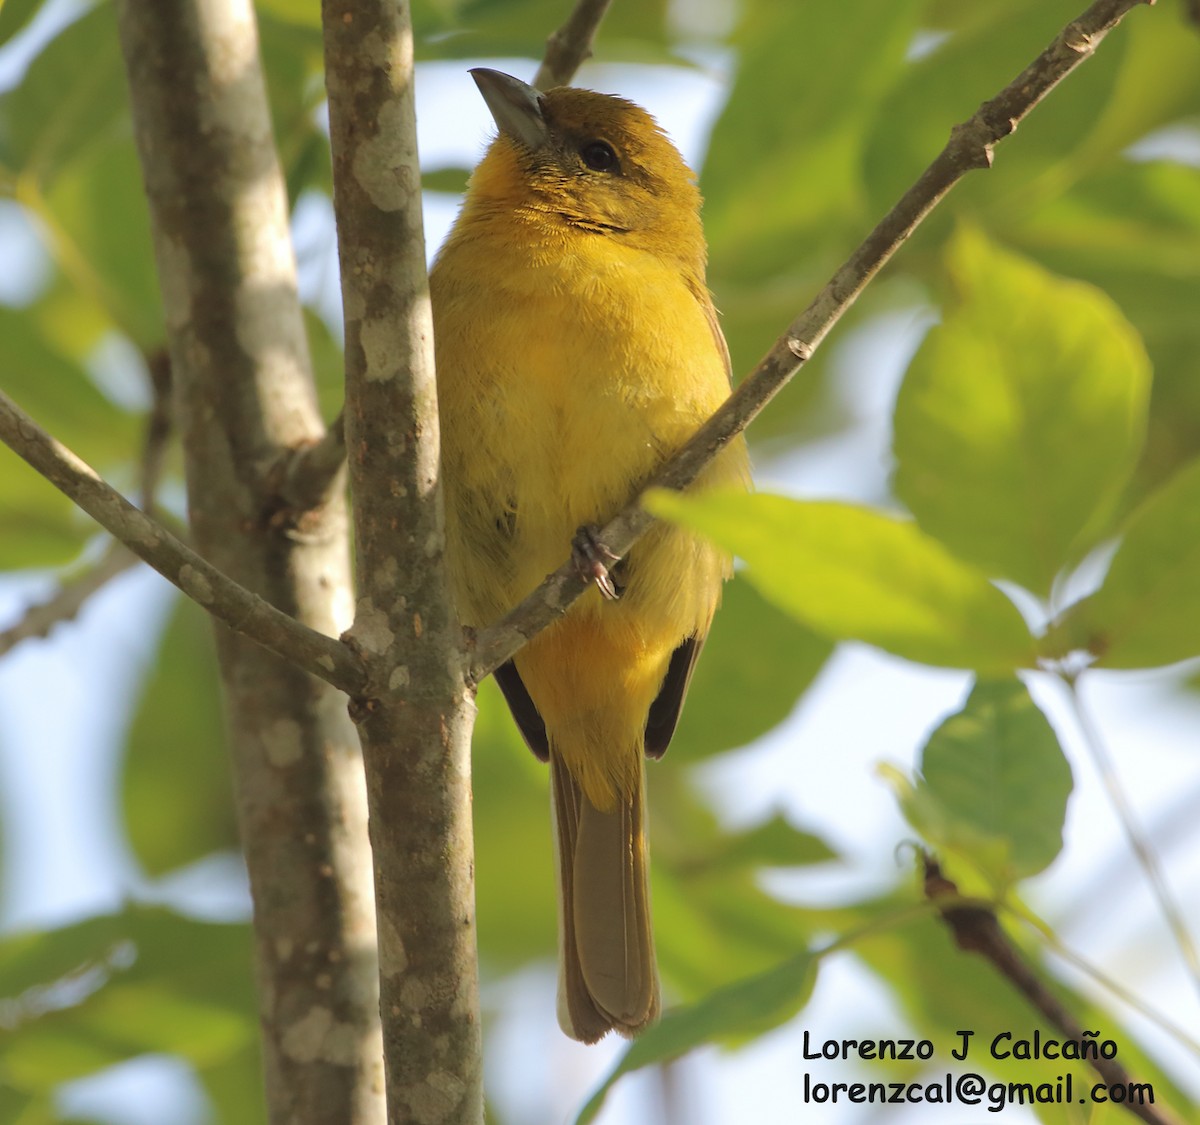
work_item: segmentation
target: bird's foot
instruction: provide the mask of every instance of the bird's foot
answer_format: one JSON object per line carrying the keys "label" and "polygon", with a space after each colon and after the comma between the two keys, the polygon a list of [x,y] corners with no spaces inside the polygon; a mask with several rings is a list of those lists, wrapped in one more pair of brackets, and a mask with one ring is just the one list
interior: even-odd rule
{"label": "bird's foot", "polygon": [[618,563],[621,559],[599,540],[599,527],[595,525],[585,525],[579,528],[572,540],[572,562],[582,582],[589,584],[594,582],[604,598],[611,601],[619,598],[620,592],[610,572],[609,563]]}

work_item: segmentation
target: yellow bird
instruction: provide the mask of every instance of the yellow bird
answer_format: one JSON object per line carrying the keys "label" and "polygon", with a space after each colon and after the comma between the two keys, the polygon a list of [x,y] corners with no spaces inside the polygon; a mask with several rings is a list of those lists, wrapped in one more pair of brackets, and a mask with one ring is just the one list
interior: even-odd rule
{"label": "yellow bird", "polygon": [[[651,927],[645,835],[644,758],[665,753],[731,564],[726,554],[689,531],[658,524],[607,574],[603,549],[587,532],[618,514],[657,467],[684,444],[729,395],[729,359],[705,280],[706,253],[694,176],[648,112],[621,98],[565,86],[543,94],[499,71],[471,71],[500,131],[472,175],[463,207],[431,273],[446,504],[447,557],[462,622],[484,628],[513,608],[572,553],[595,586],[495,674],[532,752],[550,764],[560,883],[559,1022],[569,1036],[592,1043],[612,1029],[634,1036],[656,1018],[661,1003]],[[738,440],[705,471],[700,486],[749,482],[745,445]]]}

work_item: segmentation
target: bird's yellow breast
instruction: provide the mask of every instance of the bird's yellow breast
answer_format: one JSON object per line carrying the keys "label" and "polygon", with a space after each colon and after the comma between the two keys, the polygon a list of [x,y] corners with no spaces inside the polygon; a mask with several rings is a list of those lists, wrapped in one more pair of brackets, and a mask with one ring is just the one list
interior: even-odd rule
{"label": "bird's yellow breast", "polygon": [[[464,223],[442,253],[432,279],[452,559],[455,537],[488,545],[497,569],[485,589],[471,566],[458,583],[463,616],[479,625],[512,607],[567,557],[571,537],[580,524],[605,522],[629,501],[637,485],[692,435],[728,394],[727,375],[700,302],[674,264],[605,236],[572,230],[542,231],[533,221]],[[508,513],[506,527],[495,515]]]}
{"label": "bird's yellow breast", "polygon": [[[675,247],[658,232],[627,239],[621,232],[585,230],[554,210],[554,201],[507,196],[486,178],[496,169],[513,172],[511,151],[495,146],[476,173],[475,188],[431,274],[446,505],[447,560],[463,623],[486,627],[512,609],[569,556],[576,529],[615,517],[654,471],[691,437],[729,394],[728,374],[702,279],[703,246]],[[606,603],[593,588],[518,653],[515,664],[553,744],[595,808],[610,809],[637,790],[645,722],[675,649],[690,637],[704,638],[731,566],[726,554],[687,530],[660,524],[637,543],[621,566],[622,598]],[[708,467],[700,484],[747,482],[745,446],[737,440]]]}

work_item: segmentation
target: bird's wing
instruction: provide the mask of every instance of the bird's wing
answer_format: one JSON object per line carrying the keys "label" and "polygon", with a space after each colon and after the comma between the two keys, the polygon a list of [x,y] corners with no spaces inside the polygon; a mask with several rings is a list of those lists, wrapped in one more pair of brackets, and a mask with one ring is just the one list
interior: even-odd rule
{"label": "bird's wing", "polygon": [[495,670],[494,677],[500,687],[519,730],[530,749],[540,761],[545,762],[549,760],[549,743],[545,724],[530,696],[513,661],[509,660]]}
{"label": "bird's wing", "polygon": [[644,743],[646,755],[656,759],[664,755],[675,731],[695,665],[704,644],[704,637],[691,636],[674,650],[661,687],[647,715]]}

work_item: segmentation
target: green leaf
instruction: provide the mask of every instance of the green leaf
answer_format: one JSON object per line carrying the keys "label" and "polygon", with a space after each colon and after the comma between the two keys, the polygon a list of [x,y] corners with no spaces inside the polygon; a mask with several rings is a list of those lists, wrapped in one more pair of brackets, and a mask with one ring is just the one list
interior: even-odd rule
{"label": "green leaf", "polygon": [[0,307],[0,364],[5,392],[41,426],[99,470],[115,461],[124,460],[135,452],[136,418],[117,407],[96,386],[82,366],[60,350],[57,345],[35,326],[34,318],[26,313]]}
{"label": "green leaf", "polygon": [[1099,591],[1068,609],[1061,627],[1097,655],[1101,664],[1113,668],[1154,667],[1200,655],[1200,461],[1196,461],[1144,501],[1130,517],[1120,544]]}
{"label": "green leaf", "polygon": [[991,575],[1009,578],[1045,596],[1057,572],[1073,561],[1102,534],[1143,442],[1150,382],[1149,363],[1137,333],[1107,296],[1088,285],[1055,277],[1034,264],[998,249],[977,231],[965,227],[953,240],[946,255],[956,294],[941,325],[933,328],[913,359],[895,408],[895,488],[926,531]]}
{"label": "green leaf", "polygon": [[288,199],[291,204],[308,188],[332,194],[332,177],[328,137],[318,125],[319,109],[324,96],[323,51],[320,30],[320,5],[304,0],[294,3],[283,1],[258,5],[260,48],[275,139],[286,180]]}
{"label": "green leaf", "polygon": [[789,867],[806,866],[825,862],[838,858],[837,853],[820,837],[796,828],[781,814],[776,815],[745,831],[722,837],[718,845],[707,854],[697,855],[694,860],[695,866],[710,871],[718,871],[748,866]]}
{"label": "green leaf", "polygon": [[[130,456],[134,449],[135,418],[118,408],[100,392],[79,363],[64,354],[36,326],[30,310],[22,312],[0,307],[0,364],[5,392],[55,437],[102,472]],[[0,570],[63,565],[77,558],[87,540],[98,532],[95,524],[76,510],[69,500],[5,446],[0,449]]]}
{"label": "green leaf", "polygon": [[324,419],[331,421],[341,412],[345,397],[345,367],[342,349],[325,320],[310,308],[304,307],[302,311],[306,328],[317,391],[319,407]]}
{"label": "green leaf", "polygon": [[684,710],[669,752],[673,760],[692,761],[747,744],[774,728],[789,715],[832,651],[832,645],[765,600],[751,583],[738,579],[726,584],[722,604],[697,665]]}
{"label": "green leaf", "polygon": [[316,30],[321,28],[321,15],[320,6],[307,0],[256,0],[257,7],[283,21],[292,22]]}
{"label": "green leaf", "polygon": [[657,515],[688,524],[742,557],[748,565],[746,576],[769,599],[804,624],[834,640],[861,640],[914,661],[940,666],[973,668],[985,674],[998,674],[1032,663],[1032,641],[1017,609],[979,571],[957,559],[913,524],[869,509],[836,502],[804,502],[771,495],[716,492],[687,496],[659,491],[646,497],[645,506]]}
{"label": "green leaf", "polygon": [[98,530],[67,498],[6,446],[0,445],[0,571],[63,566],[78,558],[88,540]]}
{"label": "green leaf", "polygon": [[126,136],[112,143],[95,146],[62,170],[43,198],[40,216],[51,228],[50,248],[71,281],[105,309],[108,315],[145,353],[162,346],[165,329],[150,232],[150,219],[138,160],[131,136]]}
{"label": "green leaf", "polygon": [[188,599],[178,597],[142,693],[128,738],[122,772],[122,803],[128,836],[141,865],[152,878],[220,850],[235,849],[239,846],[216,660],[210,619]]}
{"label": "green leaf", "polygon": [[58,930],[12,936],[0,942],[0,996],[6,997],[13,1027],[0,1041],[0,1088],[8,1086],[30,1094],[48,1093],[55,1085],[141,1054],[165,1051],[176,1053],[202,1067],[251,1048],[258,1032],[251,972],[251,937],[248,926],[204,923],[157,908],[131,906],[116,915],[94,918]]}
{"label": "green leaf", "polygon": [[[737,74],[727,102],[715,126],[703,173],[705,220],[717,276],[762,286],[773,274],[795,279],[799,267],[835,242],[843,231],[856,228],[863,218],[860,167],[861,126],[878,105],[885,101],[919,23],[919,5],[910,0],[848,0],[836,6],[807,6],[752,0],[743,5],[735,42],[740,54]],[[790,71],[786,85],[780,82],[779,64],[799,42],[820,45],[806,54],[805,65]],[[859,34],[847,36],[846,27],[860,28]]]}
{"label": "green leaf", "polygon": [[[962,10],[931,20],[927,5],[922,13],[924,31],[957,29],[933,50],[910,62],[869,125],[861,174],[874,214],[889,208],[947,141],[951,126],[968,118],[981,102],[1005,86],[1076,14],[1064,0],[1011,0],[966,12]],[[1088,126],[1113,94],[1115,65],[1123,49],[1123,35],[1109,42],[1088,67],[1081,67],[1038,107],[1036,116],[1002,144],[995,156],[998,175],[967,178],[948,202],[946,213],[984,213],[991,217],[1014,202],[1027,203],[1030,181],[1049,166],[1068,164]]]}
{"label": "green leaf", "polygon": [[267,1116],[264,1098],[261,1057],[257,1037],[242,1050],[231,1053],[219,1062],[198,1068],[197,1075],[214,1107],[216,1120],[222,1125],[266,1125]]}
{"label": "green leaf", "polygon": [[807,950],[767,971],[720,989],[694,1005],[667,1011],[659,1023],[647,1030],[631,1045],[577,1118],[578,1125],[583,1125],[595,1119],[611,1087],[623,1075],[653,1064],[674,1059],[697,1047],[710,1042],[746,1039],[765,1032],[789,1020],[804,1006],[814,987],[816,959]]}
{"label": "green leaf", "polygon": [[422,173],[422,190],[457,195],[462,195],[466,190],[467,182],[472,170],[466,168],[452,167],[443,167]]}
{"label": "green leaf", "polygon": [[6,1085],[0,1084],[0,1120],[12,1125],[58,1125],[58,1119],[54,1111],[51,1099],[15,1090]]}
{"label": "green leaf", "polygon": [[495,682],[489,678],[479,687],[477,716],[472,746],[473,814],[476,862],[476,909],[481,957],[488,968],[514,969],[536,958],[548,958],[554,955],[557,927],[557,877],[555,872],[547,770],[523,744]]}
{"label": "green leaf", "polygon": [[4,44],[27,25],[43,3],[43,0],[0,0],[0,45]]}
{"label": "green leaf", "polygon": [[[713,131],[701,173],[705,229],[710,248],[708,282],[716,294],[737,377],[750,370],[783,327],[803,308],[879,215],[867,207],[861,164],[862,126],[886,101],[892,84],[905,67],[905,53],[921,19],[915,0],[849,0],[833,6],[751,0],[738,6],[739,23],[732,40],[738,60],[734,82]],[[793,380],[754,427],[752,441],[767,435],[791,439],[808,421],[829,355],[825,348],[816,354],[803,379]],[[796,44],[804,44],[804,66],[794,66]]]}
{"label": "green leaf", "polygon": [[[947,718],[932,734],[920,754],[917,794],[929,802],[938,815],[937,837],[929,841],[936,847],[957,849],[988,875],[993,886],[1003,888],[1048,866],[1060,853],[1067,801],[1072,789],[1072,773],[1053,729],[1019,680],[977,682],[961,711]],[[931,827],[928,812],[912,821],[924,833]]]}
{"label": "green leaf", "polygon": [[[546,36],[561,25],[570,8],[557,0],[425,0],[412,6],[418,58],[540,58],[544,50]],[[637,4],[615,5],[599,29],[595,56],[606,61],[629,59],[656,62],[679,61],[667,51],[667,0],[646,0]],[[281,6],[290,0],[272,0],[273,4]]]}
{"label": "green leaf", "polygon": [[0,153],[10,173],[23,175],[31,184],[44,187],[53,181],[63,166],[112,137],[116,127],[127,113],[127,86],[118,46],[115,4],[100,4],[62,30],[56,38],[36,56],[18,85],[0,96]]}

